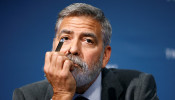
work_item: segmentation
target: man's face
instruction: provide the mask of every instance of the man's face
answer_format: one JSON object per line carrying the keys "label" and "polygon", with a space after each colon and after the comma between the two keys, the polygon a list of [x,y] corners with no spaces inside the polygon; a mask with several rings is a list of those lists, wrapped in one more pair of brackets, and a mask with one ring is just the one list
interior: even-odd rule
{"label": "man's face", "polygon": [[57,33],[57,36],[53,45],[54,51],[59,41],[62,37],[65,40],[63,45],[60,51],[61,52],[65,54],[67,54],[69,51],[72,55],[73,54],[78,56],[89,65],[91,65],[95,60],[95,62],[98,61],[101,54],[103,50],[103,44],[101,32],[101,25],[95,20],[90,17],[84,16],[81,16],[77,17],[65,17],[62,22]]}
{"label": "man's face", "polygon": [[[63,38],[64,39],[64,43],[60,51],[66,55],[69,54],[71,54],[76,57],[80,58],[82,62],[85,62],[84,66],[85,65],[89,66],[88,67],[81,70],[81,66],[77,66],[76,70],[76,71],[72,73],[75,74],[77,73],[77,77],[79,75],[78,79],[79,78],[89,75],[90,76],[96,75],[93,79],[98,75],[93,73],[98,73],[94,71],[96,71],[102,67],[103,51],[103,44],[101,30],[101,25],[95,20],[90,17],[86,16],[81,16],[75,17],[77,16],[73,16],[69,17],[65,17],[62,21],[53,44],[53,49],[55,50],[58,44],[59,40]],[[83,81],[88,80],[87,78],[83,79],[80,79]],[[77,71],[77,68],[78,69],[80,70]],[[76,75],[74,76],[76,79]],[[92,81],[91,79],[88,81]],[[83,73],[81,73],[82,70]],[[93,68],[96,67],[95,69]],[[91,72],[86,72],[89,71]],[[80,71],[80,74],[78,74],[79,73]]]}

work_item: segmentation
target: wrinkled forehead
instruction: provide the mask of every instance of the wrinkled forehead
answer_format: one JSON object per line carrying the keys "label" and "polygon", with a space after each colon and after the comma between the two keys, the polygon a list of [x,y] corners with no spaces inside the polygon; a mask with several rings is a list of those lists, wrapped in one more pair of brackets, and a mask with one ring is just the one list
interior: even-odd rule
{"label": "wrinkled forehead", "polygon": [[88,16],[68,16],[64,18],[63,18],[56,33],[57,36],[60,36],[60,32],[61,34],[63,30],[69,30],[70,32],[75,31],[72,29],[76,28],[78,32],[79,31],[83,31],[85,32],[87,31],[91,31],[95,33],[95,34],[100,36],[101,38],[101,26],[100,22],[93,18],[94,17]]}

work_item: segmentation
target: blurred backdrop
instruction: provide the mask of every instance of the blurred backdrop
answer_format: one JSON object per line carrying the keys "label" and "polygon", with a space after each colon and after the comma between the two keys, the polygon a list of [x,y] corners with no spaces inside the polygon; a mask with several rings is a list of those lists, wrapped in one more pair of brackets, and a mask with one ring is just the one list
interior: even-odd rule
{"label": "blurred backdrop", "polygon": [[158,93],[160,100],[175,100],[175,94],[174,96],[175,86],[175,39],[175,0],[1,0],[0,3],[0,100],[11,100],[13,91],[16,88],[18,88],[24,85],[44,79],[44,74],[43,69],[45,52],[51,50],[53,38],[55,33],[54,28],[57,16],[60,11],[67,6],[72,3],[78,2],[82,2],[87,3],[102,9],[112,25],[113,30],[111,43],[112,49],[112,55],[108,67],[113,67],[121,69],[133,69],[138,70],[144,72],[153,74],[157,83]]}

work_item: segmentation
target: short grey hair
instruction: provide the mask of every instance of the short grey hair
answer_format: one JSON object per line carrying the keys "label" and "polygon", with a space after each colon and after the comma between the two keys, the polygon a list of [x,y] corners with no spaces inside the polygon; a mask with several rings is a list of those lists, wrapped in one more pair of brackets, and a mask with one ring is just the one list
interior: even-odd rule
{"label": "short grey hair", "polygon": [[84,3],[74,3],[70,5],[65,8],[59,13],[55,28],[55,30],[56,34],[58,30],[61,23],[64,18],[64,17],[71,16],[89,16],[96,20],[100,23],[102,28],[101,30],[103,41],[103,46],[105,47],[110,44],[111,40],[110,40],[112,32],[112,30],[111,26],[109,22],[105,16],[103,12],[103,11],[98,8],[92,6]]}

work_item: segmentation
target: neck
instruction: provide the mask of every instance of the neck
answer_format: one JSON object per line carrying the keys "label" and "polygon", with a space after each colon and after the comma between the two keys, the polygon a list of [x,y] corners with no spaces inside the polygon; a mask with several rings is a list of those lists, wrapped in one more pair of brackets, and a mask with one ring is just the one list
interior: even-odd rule
{"label": "neck", "polygon": [[86,85],[80,87],[76,87],[76,93],[81,94],[83,94],[95,81],[99,75],[99,73],[97,76],[93,81]]}

